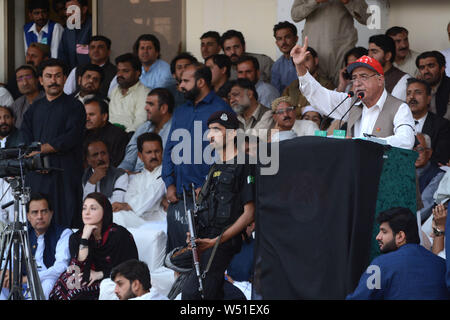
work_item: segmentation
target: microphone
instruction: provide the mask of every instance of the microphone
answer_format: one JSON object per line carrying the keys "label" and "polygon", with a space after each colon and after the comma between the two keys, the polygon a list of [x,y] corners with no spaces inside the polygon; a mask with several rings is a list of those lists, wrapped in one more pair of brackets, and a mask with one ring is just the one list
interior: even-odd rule
{"label": "microphone", "polygon": [[323,128],[324,123],[328,120],[333,113],[348,99],[354,97],[354,95],[355,95],[353,91],[349,91],[349,92],[346,98],[340,103],[324,118],[320,124],[320,125],[319,129],[322,130]]}
{"label": "microphone", "polygon": [[359,92],[356,100],[347,111],[342,117],[340,120],[339,125],[339,129],[341,126],[341,122],[342,122],[344,118],[356,104],[362,100],[365,96],[364,92],[361,92],[360,94]]}

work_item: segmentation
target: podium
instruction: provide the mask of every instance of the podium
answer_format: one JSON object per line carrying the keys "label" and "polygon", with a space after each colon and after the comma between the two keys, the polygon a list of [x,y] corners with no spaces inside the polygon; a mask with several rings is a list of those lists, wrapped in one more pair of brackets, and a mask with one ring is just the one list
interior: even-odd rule
{"label": "podium", "polygon": [[301,137],[279,143],[279,171],[275,176],[261,175],[261,164],[257,168],[256,187],[257,196],[256,211],[255,272],[253,286],[254,299],[275,300],[328,299],[343,299],[356,288],[360,278],[372,259],[380,253],[375,239],[379,227],[374,220],[380,212],[393,207],[406,206],[416,213],[416,192],[415,163],[417,153],[361,140],[347,140],[316,137]]}

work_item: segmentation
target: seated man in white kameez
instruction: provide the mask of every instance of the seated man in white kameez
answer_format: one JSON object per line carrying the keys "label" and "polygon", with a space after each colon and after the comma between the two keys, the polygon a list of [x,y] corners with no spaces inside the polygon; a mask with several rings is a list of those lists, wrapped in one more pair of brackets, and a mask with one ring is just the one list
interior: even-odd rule
{"label": "seated man in white kameez", "polygon": [[113,167],[110,162],[110,156],[106,142],[105,142],[100,139],[92,139],[86,143],[85,148],[86,161],[89,167],[86,169],[82,178],[83,192],[83,198],[94,192],[99,192],[105,195],[111,203],[118,202],[123,202],[128,186],[129,180],[128,175],[124,170]]}
{"label": "seated man in white kameez", "polygon": [[166,221],[166,214],[161,204],[166,192],[165,185],[161,177],[162,161],[162,154],[163,150],[161,137],[155,133],[145,133],[138,138],[138,156],[144,164],[144,168],[142,172],[133,176],[132,177],[124,198],[124,202],[115,202],[112,204],[113,208],[113,221],[117,224],[121,225],[127,228],[137,228],[151,221]]}
{"label": "seated man in white kameez", "polygon": [[[166,188],[161,176],[163,148],[162,139],[157,133],[143,133],[137,140],[138,156],[144,164],[143,172],[131,176],[131,180],[123,202],[113,202],[113,222],[123,226],[132,234],[137,246],[140,259],[147,264],[152,274],[152,287],[162,293],[167,294],[171,287],[174,280],[173,273],[163,267],[166,248],[167,237],[166,233],[167,225],[166,213],[163,208],[169,206],[165,198]],[[102,284],[101,295],[100,299],[110,300],[113,293],[114,287],[107,283]]]}
{"label": "seated man in white kameez", "polygon": [[[30,200],[26,205],[28,225],[28,232],[31,248],[31,252],[35,259],[38,273],[41,283],[44,295],[47,300],[50,293],[60,275],[66,271],[71,257],[69,249],[69,239],[72,234],[71,229],[65,229],[52,223],[53,211],[50,203],[47,197],[38,193],[30,195]],[[8,298],[10,285],[10,272],[6,273],[0,300],[4,300]],[[22,280],[25,286],[29,280],[26,274]]]}

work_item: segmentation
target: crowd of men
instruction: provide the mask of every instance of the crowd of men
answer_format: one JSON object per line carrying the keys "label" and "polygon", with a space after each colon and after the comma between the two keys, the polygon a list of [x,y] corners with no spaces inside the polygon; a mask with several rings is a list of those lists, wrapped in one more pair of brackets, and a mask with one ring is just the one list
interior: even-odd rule
{"label": "crowd of men", "polygon": [[[187,222],[184,207],[192,207],[192,192],[183,198],[183,191],[193,188],[198,195],[201,191],[213,163],[204,157],[204,150],[218,138],[205,133],[211,128],[211,117],[219,112],[219,122],[225,126],[236,115],[237,125],[248,137],[256,136],[259,141],[273,143],[302,136],[314,136],[318,130],[327,130],[331,136],[335,129],[345,129],[348,137],[378,137],[395,147],[414,150],[419,154],[416,164],[421,238],[427,240],[425,245],[432,256],[412,246],[420,242],[419,235],[409,238],[410,229],[402,229],[411,217],[401,210],[390,212],[380,220],[384,233],[393,233],[394,244],[386,250],[385,238],[379,237],[380,246],[388,252],[404,247],[403,254],[432,260],[426,267],[441,273],[433,279],[438,287],[445,285],[442,275],[444,262],[434,260],[436,255],[445,257],[444,240],[450,179],[446,173],[450,162],[450,84],[449,72],[450,50],[417,52],[409,48],[408,31],[402,27],[392,27],[384,33],[370,37],[366,47],[355,47],[356,41],[339,29],[353,28],[355,14],[360,22],[367,21],[367,6],[364,1],[340,0],[326,5],[326,1],[312,0],[308,10],[302,7],[304,1],[295,1],[292,10],[293,21],[306,20],[303,45],[298,45],[299,39],[296,26],[286,21],[277,23],[273,28],[275,44],[283,55],[275,62],[268,55],[247,52],[244,34],[234,29],[221,34],[210,30],[200,37],[201,57],[195,57],[188,52],[179,52],[169,64],[161,59],[160,39],[151,34],[141,35],[127,53],[123,53],[111,61],[112,41],[103,35],[92,35],[92,17],[88,14],[88,0],[54,1],[54,10],[61,12],[73,5],[81,8],[81,29],[75,30],[65,27],[63,16],[60,23],[49,20],[49,1],[30,1],[28,8],[31,22],[24,26],[26,64],[17,68],[15,81],[6,88],[0,86],[0,139],[2,149],[40,141],[42,150],[28,156],[40,155],[47,158],[52,169],[26,173],[26,185],[35,193],[26,209],[35,244],[46,234],[50,239],[35,253],[39,265],[45,265],[40,275],[47,298],[58,275],[67,263],[68,228],[75,229],[82,227],[81,212],[82,200],[91,192],[102,192],[113,205],[115,223],[134,230],[153,222],[167,223],[165,252],[169,254],[186,245]],[[115,294],[121,299],[137,298],[160,299],[166,298],[151,289],[148,266],[138,261],[130,261],[114,269],[110,279],[116,283]],[[408,295],[386,293],[387,282],[383,293],[369,294],[360,287],[350,298],[404,298]],[[182,131],[189,133],[189,146],[180,153],[179,144]],[[251,265],[252,249],[239,257],[242,265]],[[402,217],[399,230],[388,224],[398,212]],[[252,244],[253,232],[246,232],[244,247]],[[332,35],[337,31],[347,35],[344,43]],[[391,277],[395,263],[383,262]],[[238,282],[251,282],[251,272],[237,271],[248,275]],[[336,110],[332,109],[349,96],[353,97]],[[429,297],[446,298],[443,290]],[[3,223],[11,222],[12,214],[5,216]],[[314,16],[309,15],[316,5],[319,9]],[[356,101],[360,107],[347,112]],[[230,266],[227,279],[233,283]]]}

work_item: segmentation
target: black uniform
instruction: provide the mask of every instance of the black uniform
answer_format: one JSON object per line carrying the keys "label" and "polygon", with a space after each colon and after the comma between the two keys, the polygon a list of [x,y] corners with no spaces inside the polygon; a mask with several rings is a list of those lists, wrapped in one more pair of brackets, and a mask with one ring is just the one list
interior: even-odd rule
{"label": "black uniform", "polygon": [[[255,197],[254,182],[254,173],[255,167],[247,164],[216,164],[211,169],[211,182],[203,201],[200,205],[203,209],[198,214],[197,229],[199,239],[206,238],[214,239],[220,235],[236,221],[244,211],[244,205],[254,201]],[[242,242],[242,234],[240,233],[233,238],[218,246],[210,267],[203,281],[204,295],[205,299],[222,300],[224,296],[223,289],[225,271],[228,267],[234,255],[240,251]],[[200,300],[201,296],[198,290],[199,286],[198,280],[194,268],[189,275],[183,288],[182,297],[183,300]],[[214,248],[210,248],[200,256],[201,272],[205,272]]]}

